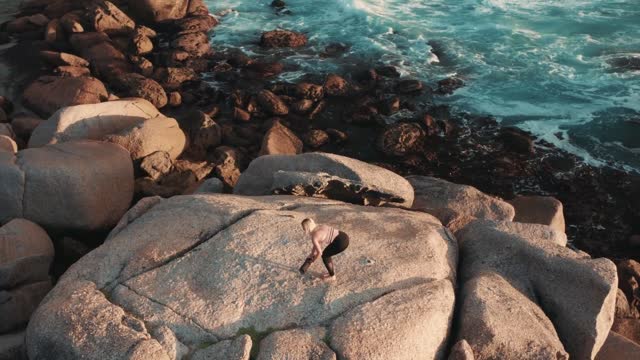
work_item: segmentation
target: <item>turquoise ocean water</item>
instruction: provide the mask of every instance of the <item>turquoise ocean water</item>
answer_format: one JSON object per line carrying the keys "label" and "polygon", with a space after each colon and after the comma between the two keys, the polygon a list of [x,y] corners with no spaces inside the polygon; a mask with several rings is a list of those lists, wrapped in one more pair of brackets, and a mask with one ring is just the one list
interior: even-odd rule
{"label": "turquoise ocean water", "polygon": [[[452,96],[441,98],[437,102],[448,103],[458,110],[493,115],[505,124],[520,126],[594,164],[612,164],[629,169],[640,169],[640,71],[614,66],[618,58],[640,62],[640,1],[636,0],[386,0],[328,0],[324,1],[286,0],[288,13],[276,11],[268,5],[272,1],[215,0],[208,3],[213,13],[234,9],[223,17],[213,36],[213,47],[228,46],[239,47],[251,55],[259,52],[256,43],[262,31],[283,28],[306,32],[310,41],[310,48],[296,53],[287,60],[298,65],[297,70],[282,75],[283,79],[292,80],[308,72],[337,71],[346,63],[364,61],[397,65],[404,75],[434,81],[453,75],[463,78],[467,85]],[[318,56],[331,43],[343,43],[350,49],[338,59]]]}

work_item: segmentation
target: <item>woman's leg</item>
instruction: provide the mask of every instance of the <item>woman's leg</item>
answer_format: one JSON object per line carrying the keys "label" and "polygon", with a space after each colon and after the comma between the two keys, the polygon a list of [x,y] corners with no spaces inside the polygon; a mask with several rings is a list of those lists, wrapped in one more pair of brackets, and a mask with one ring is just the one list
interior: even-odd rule
{"label": "woman's leg", "polygon": [[334,265],[331,257],[342,252],[349,246],[349,238],[347,234],[341,231],[340,231],[339,235],[335,238],[333,242],[324,250],[322,256],[323,262],[330,276],[335,276],[335,270]]}

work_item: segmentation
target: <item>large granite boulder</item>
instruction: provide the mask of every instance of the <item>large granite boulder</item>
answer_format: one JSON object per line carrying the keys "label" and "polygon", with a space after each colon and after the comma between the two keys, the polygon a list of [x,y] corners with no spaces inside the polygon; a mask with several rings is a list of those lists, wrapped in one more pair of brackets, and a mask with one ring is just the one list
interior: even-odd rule
{"label": "large granite boulder", "polygon": [[53,244],[47,233],[38,225],[30,221],[23,219],[13,219],[0,228],[0,289],[7,289],[12,288],[21,284],[48,280],[49,276],[49,269],[53,260],[54,254],[54,249]]}
{"label": "large granite boulder", "polygon": [[564,247],[567,239],[560,236],[553,236],[551,228],[546,234],[539,230],[526,231],[527,227],[543,227],[541,225],[475,220],[456,233],[460,250],[460,316],[457,320],[458,340],[467,339],[477,358],[552,358],[593,359],[607,338],[614,317],[617,285],[616,266],[609,259],[592,259]]}
{"label": "large granite boulder", "polygon": [[415,198],[413,204],[413,209],[429,213],[440,219],[443,224],[456,229],[460,228],[470,221],[475,218],[502,221],[512,221],[515,215],[515,211],[512,205],[498,198],[483,193],[471,186],[452,183],[442,179],[424,176],[408,176],[407,179],[415,190]]}
{"label": "large granite boulder", "polygon": [[425,359],[444,359],[449,332],[449,325],[453,317],[455,298],[454,287],[449,279],[433,281],[406,289],[397,290],[374,301],[359,306],[347,312],[333,323],[330,336],[332,348],[340,354],[342,359],[354,360],[358,359],[383,360],[424,358]]}
{"label": "large granite boulder", "polygon": [[72,106],[61,109],[34,130],[29,141],[29,147],[40,147],[45,145],[74,140],[84,139],[101,140],[107,135],[119,132],[137,125],[148,119],[162,115],[149,101],[139,98],[116,100],[98,104]]}
{"label": "large granite boulder", "polygon": [[411,184],[401,177],[388,170],[353,159],[337,155],[325,153],[306,153],[298,155],[268,155],[259,157],[252,161],[240,178],[234,189],[234,194],[249,195],[267,195],[273,193],[275,176],[279,171],[313,173],[326,173],[333,176],[358,183],[369,188],[375,189],[391,199],[387,204],[405,207],[409,207],[413,204],[414,192]]}
{"label": "large granite boulder", "polygon": [[120,131],[119,133],[105,136],[103,140],[121,145],[130,152],[132,159],[136,160],[141,159],[155,152],[163,151],[169,154],[171,159],[175,159],[181,154],[185,147],[186,143],[186,137],[175,119],[162,116],[159,116],[142,122],[130,128]]}
{"label": "large granite boulder", "polygon": [[89,8],[88,17],[92,24],[95,31],[99,32],[103,32],[109,35],[127,35],[133,31],[135,27],[135,22],[114,4],[108,1],[92,4]]}
{"label": "large granite boulder", "polygon": [[[287,196],[243,197],[228,195],[192,195],[165,199],[145,199],[128,213],[100,247],[83,257],[67,271],[33,316],[28,326],[26,342],[29,358],[68,359],[170,359],[168,352],[153,335],[156,328],[170,328],[179,342],[189,347],[191,357],[199,349],[245,334],[263,336],[275,331],[301,328],[349,326],[347,316],[365,319],[353,326],[381,338],[397,339],[403,334],[402,343],[434,354],[442,348],[441,336],[451,325],[445,320],[454,306],[450,282],[455,282],[456,243],[436,219],[427,214],[394,208],[363,207],[331,201]],[[310,243],[299,222],[310,216],[321,223],[329,223],[350,234],[352,241],[347,251],[335,257],[338,280],[327,283],[313,275],[325,270],[318,261],[304,277],[297,270],[310,250]],[[414,334],[416,321],[393,321],[393,327],[378,327],[390,318],[400,305],[404,319],[411,310],[423,310],[420,319],[437,319],[426,329]],[[416,355],[408,350],[400,354],[388,352],[388,358],[411,359]],[[434,309],[424,306],[428,299],[433,299]],[[435,336],[423,344],[427,332]],[[359,346],[344,344],[344,349]],[[441,288],[442,294],[431,292]]]}
{"label": "large granite boulder", "polygon": [[54,249],[52,241],[44,230],[36,224],[24,219],[13,219],[0,228],[0,319],[0,334],[18,329],[24,326],[39,303],[51,288],[51,282],[49,276],[49,271],[54,255]]}
{"label": "large granite boulder", "polygon": [[129,153],[119,145],[92,141],[74,141],[21,151],[16,154],[0,152],[0,205],[0,223],[13,218],[25,218],[47,228],[89,231],[106,229],[114,225],[127,210],[133,197],[133,167]]}
{"label": "large granite boulder", "polygon": [[38,114],[44,117],[48,117],[61,108],[68,106],[84,104],[95,104],[107,100],[108,94],[104,84],[98,79],[91,77],[65,77],[43,76],[31,83],[25,90],[23,94],[23,100],[24,104]]}

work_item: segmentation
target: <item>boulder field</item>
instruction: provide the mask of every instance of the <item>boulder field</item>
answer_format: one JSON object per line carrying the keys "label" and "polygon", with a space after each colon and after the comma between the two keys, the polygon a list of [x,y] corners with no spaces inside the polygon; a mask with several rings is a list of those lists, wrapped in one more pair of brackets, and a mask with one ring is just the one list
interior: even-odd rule
{"label": "boulder field", "polygon": [[[477,358],[564,358],[593,359],[608,337],[615,308],[617,277],[614,264],[606,259],[594,259],[565,247],[566,236],[546,225],[475,219],[453,235],[439,220],[428,213],[397,208],[361,206],[331,200],[288,196],[250,196],[205,194],[167,198],[144,198],[125,215],[101,246],[81,259],[68,270],[33,315],[27,331],[26,345],[29,357],[105,359],[146,359],[219,358],[210,354],[233,354],[226,359],[248,359],[247,354],[260,359],[277,359],[279,354],[290,351],[312,358],[341,359],[446,359],[452,340],[463,341]],[[349,233],[352,240],[348,251],[336,257],[338,280],[326,283],[314,276],[323,271],[322,263],[313,264],[310,275],[301,276],[297,270],[311,247],[299,224],[306,217],[332,224]]]}

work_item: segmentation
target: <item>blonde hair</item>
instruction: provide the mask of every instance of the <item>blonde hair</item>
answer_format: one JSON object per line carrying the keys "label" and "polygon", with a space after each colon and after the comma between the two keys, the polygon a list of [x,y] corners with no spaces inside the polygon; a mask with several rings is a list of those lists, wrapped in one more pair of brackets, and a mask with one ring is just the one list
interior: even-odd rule
{"label": "blonde hair", "polygon": [[311,224],[315,223],[314,222],[313,220],[309,218],[305,218],[301,223],[301,225],[305,231],[310,231]]}

